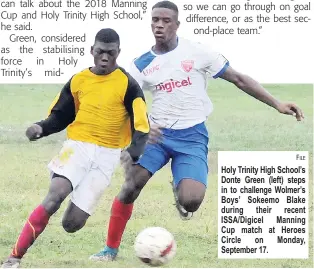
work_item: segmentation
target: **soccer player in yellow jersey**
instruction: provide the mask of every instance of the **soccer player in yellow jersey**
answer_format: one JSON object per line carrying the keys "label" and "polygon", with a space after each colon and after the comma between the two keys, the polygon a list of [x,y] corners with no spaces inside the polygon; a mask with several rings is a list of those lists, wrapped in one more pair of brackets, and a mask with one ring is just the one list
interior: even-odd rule
{"label": "soccer player in yellow jersey", "polygon": [[[116,61],[120,51],[119,35],[113,29],[102,29],[97,33],[94,44],[91,49],[95,65],[76,74],[66,83],[51,107],[48,118],[30,126],[26,132],[27,137],[32,141],[61,131],[67,128],[67,138],[59,154],[49,163],[48,167],[51,173],[51,184],[47,195],[43,201],[30,215],[21,232],[9,258],[2,264],[3,268],[19,267],[22,258],[29,248],[44,230],[51,216],[59,209],[61,204],[70,193],[71,199],[62,221],[63,228],[70,233],[76,232],[84,226],[88,218],[93,212],[105,189],[109,184],[113,173],[121,157],[124,164],[129,164],[138,160],[144,149],[149,134],[149,126],[144,95],[139,85],[125,70],[118,66]],[[120,151],[127,146],[127,150]]]}

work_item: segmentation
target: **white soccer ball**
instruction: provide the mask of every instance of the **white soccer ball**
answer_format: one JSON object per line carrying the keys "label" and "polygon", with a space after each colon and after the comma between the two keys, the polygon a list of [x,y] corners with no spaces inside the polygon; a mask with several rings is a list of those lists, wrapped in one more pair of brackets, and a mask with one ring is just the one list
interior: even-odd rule
{"label": "white soccer ball", "polygon": [[134,245],[135,252],[137,257],[143,262],[152,266],[160,266],[165,264],[172,260],[176,253],[177,247],[176,242],[173,235],[167,230],[163,228],[159,227],[148,227],[140,232],[137,236]]}

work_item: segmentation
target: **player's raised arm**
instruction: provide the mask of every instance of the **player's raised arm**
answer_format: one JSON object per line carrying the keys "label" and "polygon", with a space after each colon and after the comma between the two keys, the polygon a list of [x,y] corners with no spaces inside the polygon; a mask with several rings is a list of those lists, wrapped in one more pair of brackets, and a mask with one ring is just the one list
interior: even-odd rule
{"label": "player's raised arm", "polygon": [[142,90],[139,85],[133,77],[128,76],[129,81],[127,90],[124,99],[124,104],[130,116],[130,119],[132,131],[132,139],[131,144],[127,150],[134,161],[138,159],[143,152],[147,141],[150,128],[149,127],[149,123],[147,115],[147,108],[144,95]]}
{"label": "player's raised arm", "polygon": [[300,108],[296,105],[292,103],[283,103],[278,100],[271,95],[262,85],[250,77],[241,73],[237,71],[231,67],[229,62],[223,55],[218,52],[202,45],[198,45],[198,60],[200,63],[200,68],[202,69],[212,77],[215,78],[221,78],[227,81],[232,83],[240,89],[251,96],[268,105],[274,108],[279,112],[284,114],[291,115],[295,116],[298,121],[301,121],[304,117],[303,113]]}
{"label": "player's raised arm", "polygon": [[64,86],[61,91],[57,98],[57,99],[50,109],[50,113],[48,117],[44,120],[37,122],[28,128],[26,132],[27,137],[31,140],[35,140],[61,131],[65,129],[75,118],[76,110],[75,105],[75,101],[71,91],[71,80],[69,80]]}
{"label": "player's raised arm", "polygon": [[250,77],[234,70],[230,65],[219,77],[234,84],[236,86],[243,91],[264,103],[274,108],[279,112],[283,114],[291,115],[295,116],[298,121],[301,121],[304,117],[303,113],[300,108],[296,105],[292,103],[283,103],[279,101],[275,98],[259,83]]}

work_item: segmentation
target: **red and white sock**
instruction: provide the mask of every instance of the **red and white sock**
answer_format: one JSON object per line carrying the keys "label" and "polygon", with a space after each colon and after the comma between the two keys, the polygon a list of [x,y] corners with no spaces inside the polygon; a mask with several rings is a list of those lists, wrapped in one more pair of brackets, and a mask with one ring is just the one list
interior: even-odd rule
{"label": "red and white sock", "polygon": [[20,258],[22,258],[29,248],[34,242],[39,235],[43,232],[48,223],[50,217],[43,206],[39,205],[30,215],[23,228],[13,249],[11,255],[11,257]]}

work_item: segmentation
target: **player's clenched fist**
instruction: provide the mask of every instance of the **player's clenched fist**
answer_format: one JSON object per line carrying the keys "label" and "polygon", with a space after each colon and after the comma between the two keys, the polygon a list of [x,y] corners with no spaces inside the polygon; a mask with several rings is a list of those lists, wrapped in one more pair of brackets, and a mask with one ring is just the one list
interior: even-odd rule
{"label": "player's clenched fist", "polygon": [[36,124],[34,124],[29,127],[28,127],[26,131],[26,135],[30,141],[32,141],[36,140],[41,137],[43,131],[42,127]]}
{"label": "player's clenched fist", "polygon": [[148,139],[148,143],[152,143],[151,144],[160,142],[162,138],[162,129],[163,127],[159,125],[155,124],[152,124],[150,127],[149,137]]}

